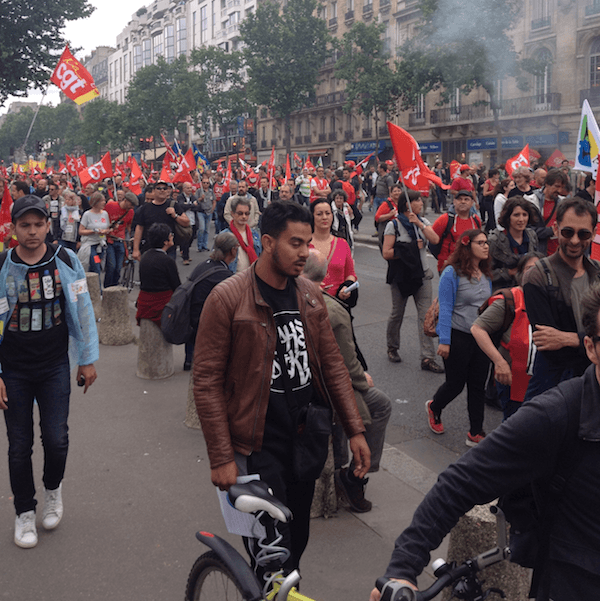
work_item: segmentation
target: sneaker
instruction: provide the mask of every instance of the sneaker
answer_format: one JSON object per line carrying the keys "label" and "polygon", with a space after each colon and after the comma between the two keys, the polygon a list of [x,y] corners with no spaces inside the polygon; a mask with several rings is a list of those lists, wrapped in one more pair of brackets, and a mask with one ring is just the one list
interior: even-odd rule
{"label": "sneaker", "polygon": [[56,490],[49,490],[45,489],[45,499],[42,517],[42,525],[47,530],[52,530],[58,526],[63,516],[63,506],[61,488],[62,490],[62,483]]}
{"label": "sneaker", "polygon": [[426,410],[428,418],[428,423],[431,430],[436,434],[444,434],[444,429],[443,425],[441,421],[441,416],[438,415],[436,416],[430,407],[433,400],[426,401]]}
{"label": "sneaker", "polygon": [[433,359],[428,358],[421,360],[421,369],[427,371],[433,372],[434,373],[441,374],[445,373],[444,368],[439,365]]}
{"label": "sneaker", "polygon": [[351,480],[347,472],[347,468],[343,468],[335,471],[335,479],[336,489],[340,497],[349,507],[353,511],[359,513],[363,513],[371,511],[372,507],[372,503],[365,498],[364,494],[368,478],[364,478],[360,480],[355,479]]}
{"label": "sneaker", "polygon": [[397,363],[403,362],[402,361],[402,360],[398,353],[398,351],[394,349],[391,349],[387,351],[387,355],[390,362]]}
{"label": "sneaker", "polygon": [[36,520],[35,510],[31,510],[17,515],[15,522],[15,528],[14,541],[16,545],[22,548],[31,548],[37,546],[38,539],[35,520]]}
{"label": "sneaker", "polygon": [[478,434],[474,436],[469,432],[467,434],[467,438],[465,442],[466,445],[470,447],[474,447],[478,444],[485,438],[486,434],[483,431]]}
{"label": "sneaker", "polygon": [[191,362],[184,362],[183,371],[190,371],[192,366]]}

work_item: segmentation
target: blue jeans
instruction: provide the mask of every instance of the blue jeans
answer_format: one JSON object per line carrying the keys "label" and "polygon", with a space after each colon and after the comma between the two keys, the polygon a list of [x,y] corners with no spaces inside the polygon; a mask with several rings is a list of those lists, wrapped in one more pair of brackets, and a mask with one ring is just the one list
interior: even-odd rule
{"label": "blue jeans", "polygon": [[530,379],[524,399],[524,402],[528,401],[548,390],[556,386],[561,382],[570,379],[579,375],[572,367],[564,367],[551,362],[546,359],[543,352],[538,351],[536,354],[533,367],[533,374]]}
{"label": "blue jeans", "polygon": [[198,221],[197,244],[198,250],[208,250],[208,238],[209,228],[212,216],[212,212],[210,213],[204,213],[200,211],[196,214]]}
{"label": "blue jeans", "polygon": [[36,505],[32,463],[31,459],[34,440],[33,405],[35,398],[39,408],[41,433],[44,455],[43,482],[46,489],[54,490],[60,485],[64,474],[68,449],[68,429],[67,420],[69,411],[70,383],[70,372],[68,356],[58,362],[45,368],[32,370],[14,371],[7,369],[1,375],[6,387],[8,400],[8,408],[4,413],[9,445],[9,472],[15,507],[17,515],[35,509]]}
{"label": "blue jeans", "polygon": [[104,286],[105,288],[118,285],[120,274],[123,265],[125,254],[125,247],[123,241],[115,241],[111,244],[108,244],[106,250],[105,276],[104,281]]}
{"label": "blue jeans", "polygon": [[375,196],[373,200],[373,204],[372,208],[374,213],[376,213],[380,205],[388,199],[384,197]]}

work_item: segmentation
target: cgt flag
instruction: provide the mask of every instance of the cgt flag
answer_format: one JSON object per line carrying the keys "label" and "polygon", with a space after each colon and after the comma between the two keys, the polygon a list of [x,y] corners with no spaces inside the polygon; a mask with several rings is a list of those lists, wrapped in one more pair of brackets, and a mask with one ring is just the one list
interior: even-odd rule
{"label": "cgt flag", "polygon": [[388,130],[390,134],[396,160],[405,184],[410,188],[421,192],[425,194],[429,193],[430,181],[443,189],[447,189],[450,187],[444,184],[440,178],[432,172],[428,166],[423,160],[420,153],[419,147],[415,139],[407,132],[394,124],[387,122]]}
{"label": "cgt flag", "polygon": [[529,154],[529,145],[527,144],[519,154],[513,157],[506,161],[505,168],[507,175],[511,176],[514,171],[519,168],[523,166],[529,167],[530,163]]}
{"label": "cgt flag", "polygon": [[85,68],[71,53],[67,44],[51,77],[51,82],[60,87],[63,93],[77,104],[80,105],[99,96],[99,92],[90,73]]}
{"label": "cgt flag", "polygon": [[113,172],[111,160],[109,151],[107,152],[100,161],[81,171],[78,174],[82,187],[84,187],[90,183],[96,183],[113,176]]}

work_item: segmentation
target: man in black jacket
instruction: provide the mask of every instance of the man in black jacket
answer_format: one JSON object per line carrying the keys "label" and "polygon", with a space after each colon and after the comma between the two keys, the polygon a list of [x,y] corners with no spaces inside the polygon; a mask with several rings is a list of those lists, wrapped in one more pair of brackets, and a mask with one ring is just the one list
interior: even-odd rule
{"label": "man in black jacket", "polygon": [[[416,511],[411,524],[396,541],[386,576],[403,581],[411,588],[416,588],[416,577],[428,563],[430,551],[436,548],[462,515],[476,504],[484,504],[534,481],[548,481],[556,472],[562,457],[573,458],[566,485],[553,500],[549,546],[536,596],[536,601],[596,601],[600,588],[600,523],[597,518],[597,501],[600,491],[600,288],[597,283],[587,292],[582,301],[583,342],[587,356],[592,363],[581,377],[564,382],[527,403],[479,444],[444,471]],[[375,588],[371,594],[371,601],[379,601],[379,593]]]}
{"label": "man in black jacket", "polygon": [[581,375],[589,364],[582,342],[584,336],[581,313],[581,298],[590,285],[600,279],[600,264],[587,258],[586,252],[590,245],[597,222],[596,207],[585,200],[575,197],[561,202],[557,210],[557,221],[553,228],[558,241],[558,252],[538,262],[528,273],[523,286],[528,317],[533,329],[533,341],[537,348],[532,377],[525,397],[526,401],[556,385],[561,381]]}

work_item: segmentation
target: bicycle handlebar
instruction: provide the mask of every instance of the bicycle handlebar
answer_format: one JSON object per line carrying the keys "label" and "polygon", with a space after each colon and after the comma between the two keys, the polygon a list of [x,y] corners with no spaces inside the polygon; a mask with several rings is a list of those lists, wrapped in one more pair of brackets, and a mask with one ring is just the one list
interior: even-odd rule
{"label": "bicycle handlebar", "polygon": [[429,601],[438,595],[443,589],[468,577],[475,577],[478,571],[502,561],[510,556],[510,551],[507,542],[505,517],[501,509],[493,505],[490,510],[496,517],[498,545],[457,566],[453,563],[449,565],[444,560],[433,570],[437,579],[430,587],[422,591],[417,591],[400,582],[383,577],[376,580],[376,587],[381,593],[381,601]]}

